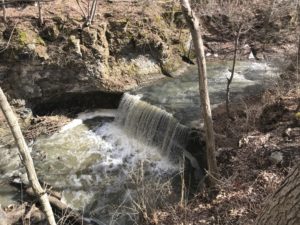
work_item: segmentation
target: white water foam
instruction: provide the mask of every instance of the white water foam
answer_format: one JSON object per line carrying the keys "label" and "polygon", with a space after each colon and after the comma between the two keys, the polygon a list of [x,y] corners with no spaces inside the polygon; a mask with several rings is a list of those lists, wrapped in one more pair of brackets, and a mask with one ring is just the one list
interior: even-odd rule
{"label": "white water foam", "polygon": [[146,145],[129,137],[115,122],[108,122],[97,128],[91,129],[83,123],[86,118],[92,118],[100,113],[94,113],[90,112],[89,114],[84,113],[79,116],[81,122],[72,127],[70,125],[63,132],[57,133],[47,138],[40,138],[34,145],[35,151],[47,152],[47,160],[39,162],[37,166],[38,171],[45,171],[42,179],[59,189],[63,189],[63,198],[71,207],[79,209],[94,202],[96,208],[99,208],[102,203],[111,204],[109,201],[110,195],[120,195],[120,199],[123,199],[124,185],[129,182],[131,174],[138,170],[143,161],[145,169],[150,176],[159,176],[162,174],[172,174],[178,171],[178,166],[172,164],[166,157],[162,157],[157,149]]}
{"label": "white water foam", "polygon": [[138,140],[131,138],[119,127],[114,123],[106,123],[97,130],[96,133],[105,139],[111,145],[110,149],[107,153],[103,162],[95,166],[94,168],[104,166],[110,166],[109,170],[114,170],[125,162],[132,167],[136,165],[142,160],[151,163],[155,171],[160,171],[169,170],[173,171],[178,169],[178,166],[170,162],[167,157],[162,157],[159,150],[156,147],[148,146]]}
{"label": "white water foam", "polygon": [[78,114],[77,118],[73,120],[69,123],[62,127],[59,132],[64,132],[77,126],[81,124],[86,120],[95,118],[96,117],[115,117],[116,115],[116,110],[114,109],[97,109],[97,110],[89,112],[83,112]]}

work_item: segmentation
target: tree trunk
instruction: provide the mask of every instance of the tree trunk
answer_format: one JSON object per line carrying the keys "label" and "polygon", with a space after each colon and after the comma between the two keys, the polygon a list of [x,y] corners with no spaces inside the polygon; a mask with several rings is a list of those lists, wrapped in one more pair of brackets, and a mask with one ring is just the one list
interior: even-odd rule
{"label": "tree trunk", "polygon": [[229,108],[230,100],[230,86],[232,82],[234,76],[236,61],[238,46],[240,34],[240,29],[241,31],[240,27],[237,34],[235,37],[234,52],[234,56],[232,65],[231,74],[229,78],[227,78],[226,96],[226,109],[227,117],[232,120],[234,120],[234,119],[230,112],[230,106]]}
{"label": "tree trunk", "polygon": [[295,166],[295,167],[289,174],[276,191],[276,192],[271,195],[267,201],[267,202],[261,213],[257,218],[256,225],[299,225],[300,217],[300,162]]}
{"label": "tree trunk", "polygon": [[205,58],[203,42],[198,18],[195,15],[191,8],[188,0],[181,0],[182,10],[184,14],[191,33],[197,59],[198,70],[199,78],[199,88],[201,104],[202,112],[204,123],[206,138],[206,142],[207,148],[206,150],[209,176],[209,180],[212,187],[214,187],[219,176],[215,153],[215,140],[213,126],[212,116],[211,112],[209,95],[208,91],[207,78],[206,62]]}
{"label": "tree trunk", "polygon": [[2,0],[2,4],[3,14],[3,20],[5,24],[7,20],[6,17],[6,11],[5,0]]}
{"label": "tree trunk", "polygon": [[42,8],[41,4],[41,0],[38,0],[38,4],[39,18],[39,25],[42,26],[43,24]]}
{"label": "tree trunk", "polygon": [[19,125],[17,119],[12,110],[1,88],[0,89],[0,107],[8,123],[16,143],[18,147],[22,163],[23,163],[26,169],[27,175],[35,194],[39,199],[41,203],[43,210],[46,214],[49,225],[56,225],[52,209],[49,202],[48,196],[41,186],[38,180],[34,166],[33,161],[29,152],[28,147],[23,136]]}
{"label": "tree trunk", "polygon": [[97,0],[93,0],[91,8],[89,6],[88,9],[88,16],[85,24],[83,25],[86,26],[90,26],[92,23],[93,22],[97,7]]}
{"label": "tree trunk", "polygon": [[299,79],[300,67],[300,34],[298,37],[298,46],[297,61],[297,69],[296,71],[297,75],[296,73],[297,83]]}
{"label": "tree trunk", "polygon": [[[297,60],[297,69],[296,74],[297,82],[299,81],[300,65],[300,32],[299,34],[300,30],[300,0],[298,0],[297,3],[297,26],[298,32],[297,30],[298,34],[298,45]],[[300,106],[300,103],[299,104]]]}

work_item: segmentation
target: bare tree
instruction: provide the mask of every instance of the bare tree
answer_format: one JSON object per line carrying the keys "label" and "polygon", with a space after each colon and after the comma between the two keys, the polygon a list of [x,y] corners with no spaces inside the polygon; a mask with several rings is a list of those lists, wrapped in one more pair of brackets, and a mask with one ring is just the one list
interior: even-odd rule
{"label": "bare tree", "polygon": [[41,186],[38,180],[33,162],[33,161],[29,152],[28,147],[23,136],[19,125],[17,119],[12,110],[1,88],[0,89],[0,107],[8,123],[16,143],[18,147],[21,158],[21,160],[25,167],[30,184],[36,196],[37,196],[41,203],[43,210],[46,215],[49,225],[56,225],[52,209],[49,202],[48,196],[45,190]]}
{"label": "bare tree", "polygon": [[[235,69],[236,65],[237,57],[240,46],[239,44],[241,36],[244,36],[244,40],[247,33],[252,29],[254,25],[256,20],[256,16],[253,12],[255,11],[254,8],[257,7],[256,4],[248,1],[242,1],[231,0],[227,1],[220,1],[219,5],[214,5],[211,10],[217,12],[221,11],[222,13],[221,17],[218,22],[223,24],[220,26],[221,32],[226,34],[225,38],[229,40],[234,42],[233,59],[229,77],[227,77],[226,94],[226,107],[227,117],[232,120],[234,119],[230,112],[230,86],[234,78]],[[221,22],[224,15],[226,18],[226,22],[224,23]]]}
{"label": "bare tree", "polygon": [[78,5],[81,12],[83,19],[84,17],[84,22],[82,27],[86,27],[90,26],[93,22],[97,9],[97,6],[98,0],[92,0],[92,2],[91,4],[91,0],[87,0],[87,4],[81,4],[85,2],[83,2],[79,0],[76,0],[77,5]]}
{"label": "bare tree", "polygon": [[237,32],[235,36],[234,45],[234,55],[232,65],[232,67],[230,71],[231,73],[229,78],[227,77],[226,76],[227,81],[226,90],[226,109],[227,117],[232,120],[234,120],[234,119],[230,112],[230,106],[229,108],[230,100],[230,86],[233,80],[234,76],[236,62],[237,54],[239,43],[240,34],[241,30],[241,27],[240,27]]}
{"label": "bare tree", "polygon": [[202,112],[204,120],[204,124],[206,137],[206,143],[207,147],[206,151],[208,166],[209,180],[212,187],[216,186],[216,179],[219,178],[219,173],[216,160],[215,151],[215,141],[213,125],[208,88],[207,81],[207,77],[206,62],[205,58],[203,42],[198,18],[192,10],[190,5],[189,0],[181,0],[182,10],[184,14],[189,28],[191,33],[197,59],[198,70],[199,80],[199,88],[201,104]]}
{"label": "bare tree", "polygon": [[236,63],[237,59],[237,55],[239,47],[240,36],[243,34],[245,34],[252,28],[250,27],[246,27],[246,29],[242,29],[245,27],[242,23],[237,26],[237,31],[234,31],[234,52],[231,70],[230,71],[230,76],[225,79],[227,79],[226,92],[226,109],[227,117],[232,120],[234,120],[234,119],[230,112],[230,86],[233,80],[234,76]]}

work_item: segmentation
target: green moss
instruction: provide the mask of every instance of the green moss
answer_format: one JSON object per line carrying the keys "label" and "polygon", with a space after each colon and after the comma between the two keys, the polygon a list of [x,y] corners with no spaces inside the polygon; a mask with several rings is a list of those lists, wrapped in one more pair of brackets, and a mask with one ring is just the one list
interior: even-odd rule
{"label": "green moss", "polygon": [[129,64],[127,68],[127,71],[128,75],[133,76],[137,75],[137,68],[135,64]]}
{"label": "green moss", "polygon": [[300,120],[300,112],[297,112],[295,115],[296,119],[299,120]]}
{"label": "green moss", "polygon": [[18,34],[18,40],[19,44],[23,46],[27,44],[28,40],[27,33],[23,31],[19,31]]}
{"label": "green moss", "polygon": [[36,45],[37,44],[44,46],[46,45],[44,39],[43,41],[42,37],[38,36],[36,41]]}
{"label": "green moss", "polygon": [[160,15],[156,15],[158,16],[155,16],[155,22],[159,24],[163,23],[162,22],[162,17]]}

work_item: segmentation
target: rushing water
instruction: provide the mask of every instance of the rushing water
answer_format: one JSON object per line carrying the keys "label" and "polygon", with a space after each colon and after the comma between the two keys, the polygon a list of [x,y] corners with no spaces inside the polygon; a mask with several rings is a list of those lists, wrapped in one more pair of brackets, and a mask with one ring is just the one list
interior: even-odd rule
{"label": "rushing water", "polygon": [[[160,154],[164,152],[169,152],[177,146],[183,147],[186,130],[170,115],[172,114],[183,123],[189,125],[198,120],[199,114],[198,82],[196,68],[192,67],[185,72],[184,76],[174,79],[167,79],[132,92],[141,95],[144,100],[167,110],[169,113],[140,101],[135,97],[125,96],[118,112],[114,111],[101,110],[93,113],[82,113],[77,118],[50,137],[40,137],[32,146],[32,153],[39,177],[63,192],[63,200],[72,207],[83,210],[87,216],[92,218],[99,224],[130,224],[130,220],[137,212],[131,208],[124,210],[136,195],[137,190],[153,183],[159,183],[158,187],[154,188],[154,196],[147,197],[154,201],[159,199],[161,190],[169,180],[169,178],[178,172],[179,166],[169,161],[168,154]],[[269,84],[276,76],[276,71],[265,63],[245,62],[238,62],[232,88],[232,96],[235,100],[240,96],[257,93],[265,84]],[[213,105],[216,105],[224,101],[226,77],[230,74],[228,70],[230,65],[226,63],[210,63],[208,67],[210,94]],[[24,173],[18,162],[17,150],[0,147],[0,167],[3,179],[20,172]],[[5,205],[15,200],[20,200],[21,196],[17,194],[7,186],[1,185],[0,203]],[[119,216],[123,213],[126,217]],[[117,119],[112,121],[116,115]]]}
{"label": "rushing water", "polygon": [[[144,87],[134,91],[132,93],[141,95],[143,100],[147,101],[164,109],[173,115],[183,124],[190,126],[194,126],[195,124],[199,124],[200,112],[200,104],[198,78],[196,65],[186,70],[183,76],[175,79],[171,78],[167,78],[162,82],[160,81],[150,86]],[[243,61],[241,62],[237,62],[233,81],[231,87],[231,95],[233,100],[237,100],[244,96],[257,94],[260,91],[265,87],[270,85],[275,82],[278,76],[278,69],[270,64],[263,62]],[[231,62],[212,62],[207,64],[208,76],[208,83],[211,103],[213,107],[225,101],[226,79],[230,74]]]}
{"label": "rushing water", "polygon": [[127,135],[134,138],[147,146],[156,146],[162,154],[168,157],[171,161],[178,162],[181,154],[187,143],[189,129],[178,122],[171,114],[157,107],[140,100],[138,96],[133,96],[129,94],[125,93],[119,106],[118,110],[118,114],[115,122],[125,131]]}
{"label": "rushing water", "polygon": [[[39,178],[55,187],[55,189],[63,191],[63,201],[73,208],[82,210],[88,218],[92,218],[97,224],[132,224],[132,220],[137,214],[138,208],[127,209],[133,206],[132,202],[140,188],[152,185],[160,185],[155,187],[156,191],[151,198],[157,198],[163,186],[170,186],[170,177],[179,172],[179,165],[171,163],[167,155],[163,156],[159,148],[155,144],[145,143],[134,135],[128,135],[129,127],[118,120],[126,120],[126,116],[119,115],[117,121],[112,121],[117,112],[100,110],[99,112],[83,113],[61,129],[61,131],[49,137],[40,137],[32,146],[32,153]],[[15,200],[21,200],[22,196],[18,195],[15,190],[11,191],[8,186],[1,186],[1,193],[4,199],[0,198],[2,205],[6,205]],[[15,164],[7,168],[6,178],[14,174],[25,173]],[[165,111],[166,116],[160,111],[160,117],[170,117]],[[129,97],[135,102],[140,103],[136,97]],[[155,112],[157,108],[143,104],[151,108]],[[156,199],[151,205],[158,203],[160,199]],[[139,106],[133,110],[142,110]],[[135,127],[134,122],[130,124]],[[158,115],[155,113],[154,119]]]}
{"label": "rushing water", "polygon": [[[47,153],[47,159],[37,164],[37,169],[42,175],[44,180],[60,190],[63,190],[63,200],[73,207],[85,211],[88,217],[91,217],[100,224],[108,224],[113,214],[115,213],[119,214],[118,207],[126,202],[129,202],[133,195],[133,191],[136,187],[134,177],[139,172],[142,162],[144,171],[148,174],[145,179],[150,176],[155,179],[164,174],[172,174],[178,170],[177,166],[169,162],[168,159],[161,156],[159,151],[153,147],[131,137],[126,134],[118,122],[110,122],[99,119],[87,120],[75,127],[68,129],[63,128],[64,131],[54,135],[52,137],[39,139],[34,146],[35,150]],[[131,184],[131,188],[125,187]],[[125,218],[121,217],[122,222]]]}

